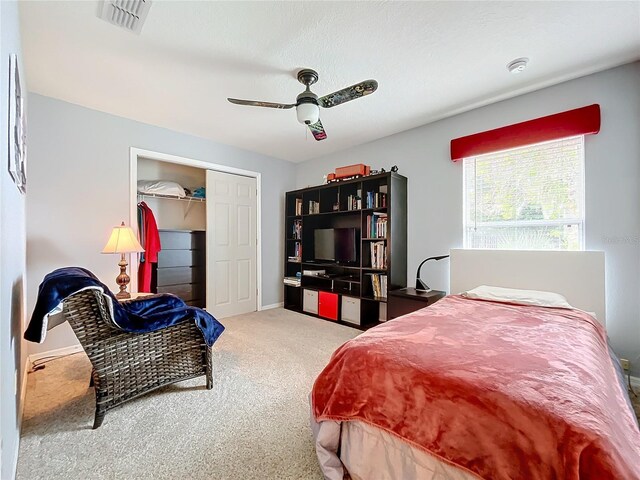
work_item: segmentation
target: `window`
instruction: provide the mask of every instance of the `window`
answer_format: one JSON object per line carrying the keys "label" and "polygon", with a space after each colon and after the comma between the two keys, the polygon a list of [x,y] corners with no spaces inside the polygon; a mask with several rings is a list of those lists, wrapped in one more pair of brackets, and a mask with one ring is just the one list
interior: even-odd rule
{"label": "window", "polygon": [[558,250],[584,250],[584,172],[583,135],[468,158],[464,158],[464,248]]}

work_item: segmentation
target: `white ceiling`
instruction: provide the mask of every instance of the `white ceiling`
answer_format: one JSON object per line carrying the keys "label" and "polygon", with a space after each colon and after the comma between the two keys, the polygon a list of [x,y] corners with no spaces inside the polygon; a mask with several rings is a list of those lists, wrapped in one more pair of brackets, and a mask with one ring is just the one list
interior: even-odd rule
{"label": "white ceiling", "polygon": [[[29,91],[291,161],[301,161],[345,149],[488,103],[621,64],[640,59],[640,1],[631,2],[307,2],[173,2],[155,0],[139,37],[96,18],[99,2],[20,2],[24,57]],[[320,112],[329,138],[317,143],[296,120],[295,111],[239,106],[228,103],[225,97],[292,103],[303,88],[294,77],[298,69],[306,67],[318,70],[321,79],[311,89],[320,96],[372,77],[380,83],[375,94]],[[519,76],[507,73],[506,64],[521,55],[531,58],[529,68]]]}

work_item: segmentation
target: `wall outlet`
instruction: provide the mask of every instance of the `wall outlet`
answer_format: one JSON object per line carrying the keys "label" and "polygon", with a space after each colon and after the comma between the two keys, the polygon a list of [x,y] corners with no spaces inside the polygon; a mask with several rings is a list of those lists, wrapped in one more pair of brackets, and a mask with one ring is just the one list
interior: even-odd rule
{"label": "wall outlet", "polygon": [[620,360],[621,367],[622,365],[623,370],[628,371],[630,370],[630,361],[626,359],[622,358]]}

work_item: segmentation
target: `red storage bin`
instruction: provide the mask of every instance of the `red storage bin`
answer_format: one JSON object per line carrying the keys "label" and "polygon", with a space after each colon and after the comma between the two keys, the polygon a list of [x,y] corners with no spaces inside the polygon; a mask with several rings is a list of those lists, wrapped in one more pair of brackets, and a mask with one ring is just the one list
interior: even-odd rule
{"label": "red storage bin", "polygon": [[338,294],[320,291],[319,293],[318,306],[318,313],[321,317],[337,321],[338,317]]}

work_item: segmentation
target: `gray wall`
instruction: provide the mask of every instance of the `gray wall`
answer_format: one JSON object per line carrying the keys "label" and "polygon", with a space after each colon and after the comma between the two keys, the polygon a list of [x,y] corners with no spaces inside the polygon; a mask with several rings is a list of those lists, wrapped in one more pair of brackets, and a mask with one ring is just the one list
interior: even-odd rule
{"label": "gray wall", "polygon": [[[129,148],[134,147],[255,171],[262,172],[262,263],[263,306],[281,302],[283,267],[283,196],[285,191],[293,188],[295,183],[295,167],[291,163],[188,135],[118,117],[31,93],[29,105],[29,193],[27,197],[27,224],[28,312],[34,307],[38,285],[46,274],[59,267],[77,265],[90,269],[106,284],[116,289],[115,280],[118,270],[116,256],[100,254],[113,226],[129,219]],[[48,332],[46,341],[41,345],[31,344],[33,352],[47,351],[76,344],[76,339],[67,323]]]}
{"label": "gray wall", "polygon": [[[18,449],[21,406],[20,396],[26,356],[25,350],[22,346],[22,335],[24,323],[25,245],[25,197],[19,193],[7,170],[8,146],[8,106],[7,99],[9,54],[16,53],[21,59],[21,50],[19,32],[18,10],[16,2],[1,1],[0,6],[0,44],[1,48],[0,61],[0,91],[3,95],[0,107],[0,272],[0,418],[1,443],[0,468],[0,478],[7,479],[14,477]],[[18,380],[18,392],[14,391],[16,375]],[[24,80],[24,67],[21,71]]]}
{"label": "gray wall", "polygon": [[[335,154],[305,162],[297,167],[297,187],[321,183],[322,176],[338,166],[359,163],[388,168],[397,163],[400,173],[409,178],[408,219],[408,281],[412,280],[419,261],[428,256],[447,253],[450,248],[461,247],[463,242],[462,217],[462,164],[451,162],[449,152],[450,139],[594,103],[600,104],[602,112],[602,128],[600,134],[588,136],[585,141],[586,183],[586,249],[606,251],[607,328],[614,348],[618,354],[634,362],[635,376],[640,373],[640,223],[640,62],[634,63],[588,76],[480,108]],[[422,275],[432,287],[445,290],[448,286],[448,264],[431,262]],[[375,95],[385,95],[383,85]]]}

